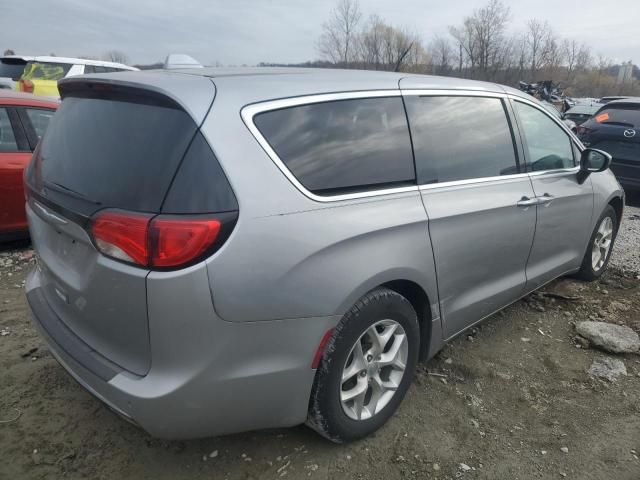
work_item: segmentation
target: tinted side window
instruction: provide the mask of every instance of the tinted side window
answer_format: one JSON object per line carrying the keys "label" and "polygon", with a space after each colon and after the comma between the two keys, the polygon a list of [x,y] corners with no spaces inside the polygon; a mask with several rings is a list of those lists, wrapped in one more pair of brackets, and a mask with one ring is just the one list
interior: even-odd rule
{"label": "tinted side window", "polygon": [[518,173],[514,142],[504,106],[501,99],[473,97],[429,97],[409,96],[405,98],[411,129],[415,152],[418,181],[422,184],[435,183],[512,174]]}
{"label": "tinted side window", "polygon": [[321,194],[332,194],[392,187],[415,183],[415,175],[408,127],[401,97],[336,101],[291,107],[259,114],[254,117],[255,125],[296,178],[310,191]]}
{"label": "tinted side window", "polygon": [[550,118],[535,107],[517,101],[514,102],[520,123],[520,127],[525,138],[528,155],[527,159],[533,171],[539,171],[555,169],[570,168],[575,165],[572,146],[569,136]]}
{"label": "tinted side window", "polygon": [[4,108],[0,108],[0,152],[14,152],[18,151],[18,148],[15,136],[10,120],[7,110]]}
{"label": "tinted side window", "polygon": [[33,127],[38,139],[41,139],[45,132],[49,123],[55,112],[56,111],[44,109],[25,108],[25,110]]}

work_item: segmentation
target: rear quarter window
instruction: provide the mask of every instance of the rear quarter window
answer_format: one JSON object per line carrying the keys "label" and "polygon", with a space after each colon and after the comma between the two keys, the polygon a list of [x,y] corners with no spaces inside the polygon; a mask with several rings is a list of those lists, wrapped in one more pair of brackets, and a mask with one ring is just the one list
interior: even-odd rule
{"label": "rear quarter window", "polygon": [[378,98],[343,100],[290,107],[257,114],[254,118],[255,125],[288,169],[305,188],[318,195],[331,195],[380,189],[416,183],[408,125],[401,97]]}

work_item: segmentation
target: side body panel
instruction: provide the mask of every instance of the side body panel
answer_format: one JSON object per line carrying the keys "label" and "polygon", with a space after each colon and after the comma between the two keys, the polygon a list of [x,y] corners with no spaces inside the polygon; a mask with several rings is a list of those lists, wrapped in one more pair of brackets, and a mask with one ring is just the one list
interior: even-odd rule
{"label": "side body panel", "polygon": [[451,337],[471,324],[510,303],[523,293],[526,282],[525,269],[534,233],[536,222],[535,206],[520,207],[515,204],[523,197],[533,197],[532,185],[526,175],[519,175],[514,178],[462,185],[422,187],[423,200],[430,220],[429,226],[435,259],[445,337]]}
{"label": "side body panel", "polygon": [[25,200],[23,184],[23,172],[31,157],[31,152],[0,152],[0,234],[12,232],[23,231],[26,233],[28,227],[25,212]]}
{"label": "side body panel", "polygon": [[531,177],[536,196],[550,199],[547,203],[537,205],[537,224],[534,242],[527,268],[528,288],[534,289],[561,275],[579,268],[590,236],[593,211],[593,190],[589,176],[582,184],[578,182],[577,168],[567,171],[531,172]]}
{"label": "side body panel", "polygon": [[268,155],[241,119],[240,111],[246,105],[235,98],[235,85],[216,80],[218,94],[202,129],[221,164],[238,198],[240,214],[237,225],[229,240],[217,254],[207,261],[215,309],[224,320],[239,322],[313,316],[342,315],[366,292],[384,283],[396,280],[409,280],[419,285],[426,293],[432,305],[432,317],[438,318],[436,281],[432,254],[428,239],[427,217],[416,186],[391,194],[326,202],[313,200],[296,188]]}

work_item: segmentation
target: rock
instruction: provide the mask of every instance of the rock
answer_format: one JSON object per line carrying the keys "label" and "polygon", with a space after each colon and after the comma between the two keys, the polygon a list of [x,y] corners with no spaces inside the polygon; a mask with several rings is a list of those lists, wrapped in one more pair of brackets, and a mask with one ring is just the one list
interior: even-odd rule
{"label": "rock", "polygon": [[578,334],[587,339],[595,346],[607,351],[615,353],[637,353],[640,349],[640,337],[629,327],[602,322],[583,321],[576,324],[576,330]]}
{"label": "rock", "polygon": [[435,471],[439,471],[440,469],[440,468],[439,464],[435,463],[432,466],[433,470]]}
{"label": "rock", "polygon": [[471,467],[464,463],[460,463],[459,466],[460,470],[465,471],[465,472],[471,470]]}
{"label": "rock", "polygon": [[209,454],[210,459],[211,458],[215,458],[217,457],[219,452],[217,451],[219,450],[215,450]]}
{"label": "rock", "polygon": [[521,339],[519,339],[523,342],[530,342],[531,339],[526,337],[521,337]]}
{"label": "rock", "polygon": [[451,359],[450,357],[448,358],[444,361],[445,364],[449,364],[449,365],[453,363],[452,357]]}
{"label": "rock", "polygon": [[474,419],[471,419],[470,422],[473,427],[478,428],[479,428],[479,422]]}
{"label": "rock", "polygon": [[611,382],[615,382],[618,376],[622,375],[627,376],[627,371],[625,365],[621,360],[609,357],[600,356],[595,359],[594,360],[588,371],[589,374],[598,377],[607,379]]}
{"label": "rock", "polygon": [[590,342],[585,338],[577,334],[574,338],[575,343],[576,341],[576,346],[582,348],[589,348],[590,344]]}
{"label": "rock", "polygon": [[566,454],[570,453],[569,452],[569,451],[568,447],[565,446],[560,448],[561,452],[565,453]]}

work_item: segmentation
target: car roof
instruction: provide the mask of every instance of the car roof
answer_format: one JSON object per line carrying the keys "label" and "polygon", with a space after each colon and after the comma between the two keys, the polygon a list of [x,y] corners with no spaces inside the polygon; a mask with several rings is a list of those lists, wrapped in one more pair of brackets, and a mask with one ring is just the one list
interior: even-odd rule
{"label": "car roof", "polygon": [[640,97],[626,97],[616,100],[614,100],[610,102],[609,102],[604,106],[612,106],[624,104],[640,104]]}
{"label": "car roof", "polygon": [[137,68],[128,66],[124,64],[114,62],[68,57],[46,56],[32,56],[10,55],[0,57],[0,59],[21,59],[28,62],[30,61],[41,62],[62,63],[69,64],[88,65],[109,67],[126,69],[129,70],[138,70]]}
{"label": "car roof", "polygon": [[602,104],[596,104],[591,105],[579,104],[572,107],[564,113],[569,114],[588,114],[593,115],[599,108],[603,106]]}
{"label": "car roof", "polygon": [[471,90],[497,93],[502,94],[507,93],[535,101],[530,95],[512,88],[492,83],[448,77],[377,71],[328,69],[288,67],[256,67],[216,68],[206,67],[201,68],[141,71],[83,75],[77,78],[71,77],[63,79],[59,82],[61,86],[73,82],[99,81],[107,83],[120,83],[150,87],[164,92],[180,102],[187,102],[195,100],[190,92],[184,92],[184,85],[190,82],[195,85],[204,80],[211,80],[219,93],[232,96],[235,102],[245,105],[258,102],[300,96],[360,91],[409,89],[440,90]]}
{"label": "car roof", "polygon": [[26,93],[5,89],[0,89],[0,104],[22,105],[31,106],[43,106],[49,108],[58,108],[60,101],[54,98],[38,96]]}

